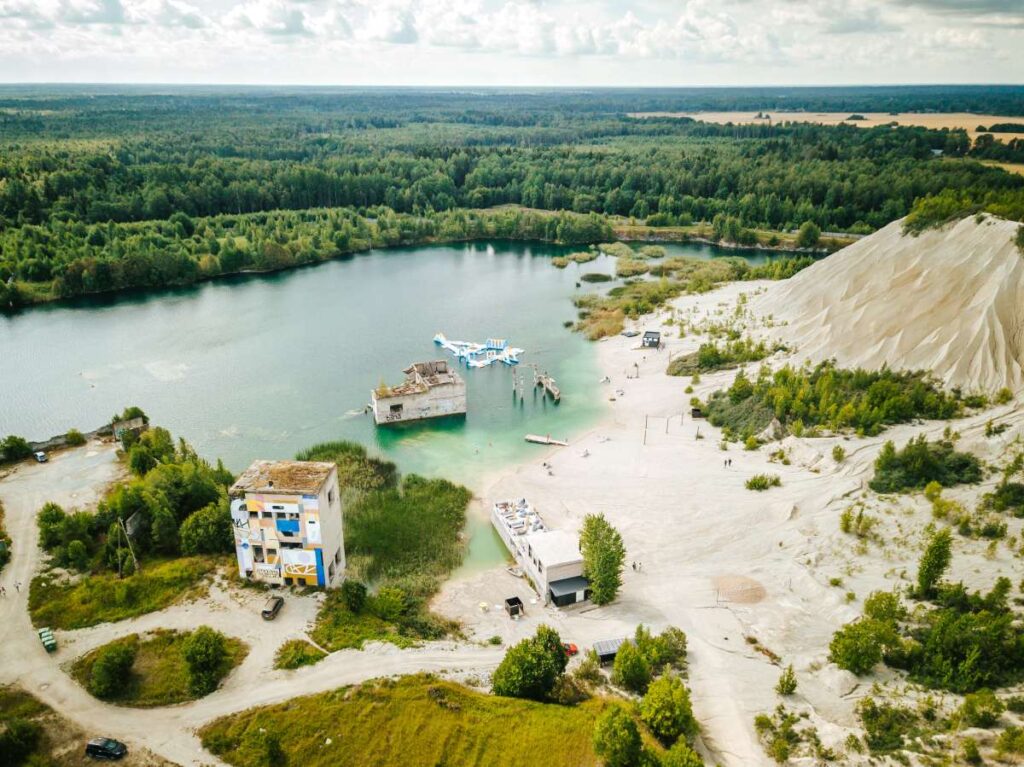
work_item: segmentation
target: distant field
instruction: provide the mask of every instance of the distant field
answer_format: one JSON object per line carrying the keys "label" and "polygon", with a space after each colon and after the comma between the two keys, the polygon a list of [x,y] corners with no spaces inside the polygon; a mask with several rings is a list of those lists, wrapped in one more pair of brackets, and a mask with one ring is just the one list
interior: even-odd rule
{"label": "distant field", "polygon": [[[953,128],[964,128],[973,140],[978,134],[976,128],[980,125],[987,127],[995,123],[1022,122],[1020,117],[966,113],[913,113],[895,114],[872,112],[857,112],[867,119],[848,122],[863,127],[871,127],[895,122],[905,126],[919,126],[932,129]],[[687,117],[706,122],[722,124],[729,122],[736,124],[752,124],[766,122],[756,117],[756,112],[742,111],[725,111],[721,112],[651,112],[631,113],[631,117]],[[852,112],[768,112],[772,122],[807,122],[828,125],[835,125],[845,122]],[[1014,138],[1024,138],[1024,133],[1000,133],[995,135],[1005,143]]]}
{"label": "distant field", "polygon": [[984,161],[984,164],[1000,167],[1008,172],[1024,175],[1024,163],[1008,163],[989,161]]}

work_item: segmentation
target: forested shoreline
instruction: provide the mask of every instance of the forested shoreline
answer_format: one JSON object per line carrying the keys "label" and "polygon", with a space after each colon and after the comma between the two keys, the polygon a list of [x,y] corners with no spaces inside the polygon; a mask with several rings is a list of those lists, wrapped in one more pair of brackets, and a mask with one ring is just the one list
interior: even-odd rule
{"label": "forested shoreline", "polygon": [[[1024,218],[1024,178],[973,160],[1016,158],[1024,149],[985,134],[972,143],[966,131],[884,126],[869,128],[804,124],[716,125],[675,118],[631,119],[631,110],[709,106],[723,94],[709,91],[546,91],[532,93],[393,90],[336,92],[312,89],[176,89],[166,94],[21,87],[0,89],[0,305],[4,307],[96,292],[187,284],[223,274],[284,269],[376,247],[493,238],[580,244],[607,241],[616,220],[668,232],[704,223],[717,241],[785,248],[784,235],[810,222],[824,232],[866,234],[911,212],[920,201],[957,188],[965,210],[984,209],[1013,218]],[[808,108],[967,108],[980,99],[1008,114],[1024,113],[1024,88],[806,89],[801,96]],[[756,89],[736,89],[734,107],[758,97]]]}

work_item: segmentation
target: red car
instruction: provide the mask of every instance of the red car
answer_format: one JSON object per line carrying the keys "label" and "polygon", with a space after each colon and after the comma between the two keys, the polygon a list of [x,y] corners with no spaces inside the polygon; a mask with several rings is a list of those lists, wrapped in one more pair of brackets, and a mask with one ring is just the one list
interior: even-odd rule
{"label": "red car", "polygon": [[570,643],[563,643],[562,646],[567,656],[572,657],[578,654],[579,650],[576,644]]}

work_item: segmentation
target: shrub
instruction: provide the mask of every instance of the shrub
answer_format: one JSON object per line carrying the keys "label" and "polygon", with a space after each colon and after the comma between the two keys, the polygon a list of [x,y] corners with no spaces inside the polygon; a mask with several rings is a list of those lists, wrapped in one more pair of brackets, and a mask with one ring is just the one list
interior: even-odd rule
{"label": "shrub", "polygon": [[860,676],[869,673],[882,659],[884,650],[895,643],[897,639],[894,628],[882,622],[868,618],[862,618],[845,625],[834,634],[829,646],[829,659],[841,668]]}
{"label": "shrub", "polygon": [[588,514],[584,519],[580,535],[579,543],[584,562],[584,574],[589,581],[591,589],[591,599],[595,604],[602,605],[610,603],[615,597],[621,585],[621,576],[625,555],[625,550],[620,533],[606,521],[603,515]]}
{"label": "shrub", "polygon": [[838,464],[844,460],[846,456],[846,452],[843,446],[837,444],[833,446],[831,453],[834,462]]}
{"label": "shrub", "polygon": [[878,703],[873,699],[868,697],[861,700],[857,707],[857,711],[865,730],[865,740],[872,754],[886,753],[898,750],[903,747],[905,737],[917,720],[917,716],[912,710],[891,705],[887,703]]}
{"label": "shrub", "polygon": [[13,435],[9,435],[0,441],[0,462],[14,462],[22,460],[28,457],[32,454],[32,450],[27,440],[19,436]]}
{"label": "shrub", "polygon": [[961,745],[961,753],[962,757],[967,764],[974,765],[979,765],[984,762],[980,753],[977,741],[969,737],[964,739]]}
{"label": "shrub", "polygon": [[1000,405],[1007,404],[1013,400],[1013,391],[1005,387],[1000,389],[999,389],[995,395],[994,400],[995,404]]}
{"label": "shrub", "polygon": [[820,229],[813,221],[805,221],[801,226],[798,232],[796,243],[799,248],[814,248],[819,244],[821,233]]}
{"label": "shrub", "polygon": [[760,446],[760,442],[756,436],[750,434],[744,441],[744,449],[748,451],[752,451],[757,450]]}
{"label": "shrub", "polygon": [[803,734],[796,729],[797,717],[786,710],[784,706],[779,705],[773,715],[761,714],[757,715],[754,720],[754,725],[765,751],[775,762],[782,764],[788,761],[793,751],[803,740]]}
{"label": "shrub", "polygon": [[0,734],[0,767],[16,767],[29,764],[29,758],[37,748],[42,738],[43,732],[42,727],[35,722],[19,717],[12,717],[6,721],[6,727]]}
{"label": "shrub", "polygon": [[620,705],[611,705],[596,719],[593,735],[593,743],[595,751],[607,767],[632,767],[638,763],[641,754],[642,742],[637,725],[626,711]]}
{"label": "shrub", "polygon": [[663,755],[660,762],[660,767],[704,767],[704,763],[698,754],[684,741],[680,740]]}
{"label": "shrub", "polygon": [[764,491],[774,487],[781,486],[781,479],[778,475],[760,474],[756,474],[748,479],[745,484],[747,489],[757,491]]}
{"label": "shrub", "polygon": [[971,727],[988,728],[995,726],[1006,707],[990,690],[985,689],[966,695],[958,713],[961,719]]}
{"label": "shrub", "polygon": [[406,595],[402,589],[392,586],[382,586],[371,600],[371,611],[378,617],[387,621],[395,621],[406,612]]}
{"label": "shrub", "polygon": [[358,580],[350,579],[346,579],[341,586],[341,596],[347,608],[352,612],[356,614],[361,613],[365,606],[367,601],[367,586]]}
{"label": "shrub", "polygon": [[654,735],[666,745],[671,745],[684,736],[690,736],[696,732],[696,724],[692,712],[689,693],[682,681],[675,676],[667,675],[652,682],[639,705],[640,717]]}
{"label": "shrub", "polygon": [[885,443],[875,462],[875,474],[869,484],[872,489],[880,493],[909,491],[923,488],[933,481],[945,487],[963,483],[978,483],[982,477],[980,461],[973,454],[955,451],[952,441],[946,439],[931,443],[927,441],[924,434],[910,440],[904,448],[898,451],[891,441]]}
{"label": "shrub", "polygon": [[229,652],[226,637],[208,626],[199,626],[182,644],[182,654],[188,669],[190,690],[197,696],[203,696],[215,690],[223,677],[229,669]]}
{"label": "shrub", "polygon": [[65,434],[66,444],[69,446],[76,447],[84,445],[86,442],[84,435],[77,429],[72,428]]}
{"label": "shrub", "polygon": [[542,701],[550,695],[567,664],[567,657],[558,634],[552,628],[541,625],[534,637],[523,640],[509,649],[492,676],[492,691],[497,695]]}
{"label": "shrub", "polygon": [[130,678],[137,651],[135,643],[131,641],[114,642],[99,652],[93,664],[88,684],[89,691],[98,698],[105,699],[111,699],[123,694]]}
{"label": "shrub", "polygon": [[327,654],[304,639],[296,639],[287,641],[279,647],[275,655],[274,667],[280,669],[294,669],[315,664],[325,658]]}
{"label": "shrub", "polygon": [[625,689],[638,694],[643,694],[647,689],[652,677],[652,671],[650,663],[634,642],[624,642],[617,652],[613,666],[612,682]]}
{"label": "shrub", "polygon": [[792,665],[789,665],[782,673],[779,678],[776,685],[775,690],[779,695],[786,696],[794,694],[797,689],[797,679]]}
{"label": "shrub", "polygon": [[1024,714],[1024,696],[1016,695],[1018,696],[1012,696],[1006,699],[1005,703],[1008,710],[1017,714]]}
{"label": "shrub", "polygon": [[1012,726],[1006,728],[999,736],[996,742],[996,751],[1000,758],[1010,755],[1019,755],[1024,754],[1024,728],[1016,726]]}

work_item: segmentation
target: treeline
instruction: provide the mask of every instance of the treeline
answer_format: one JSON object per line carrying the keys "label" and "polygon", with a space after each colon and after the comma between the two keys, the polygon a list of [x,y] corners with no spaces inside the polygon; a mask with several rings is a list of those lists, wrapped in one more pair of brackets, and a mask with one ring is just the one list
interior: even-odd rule
{"label": "treeline", "polygon": [[41,300],[125,289],[189,284],[219,275],[250,271],[269,271],[318,262],[376,247],[487,238],[536,240],[563,243],[590,243],[609,239],[613,232],[604,217],[566,213],[548,214],[513,209],[479,212],[458,210],[420,215],[397,214],[385,208],[367,210],[363,216],[352,209],[290,211],[194,219],[178,211],[167,220],[125,224],[56,223],[46,226],[28,226],[0,231],[0,308]]}
{"label": "treeline", "polygon": [[[860,128],[803,124],[730,126],[675,120],[628,120],[617,116],[586,127],[570,120],[554,128],[540,124],[494,135],[474,125],[421,123],[405,128],[347,131],[340,135],[262,130],[249,119],[238,131],[209,124],[199,134],[168,132],[138,138],[122,136],[112,124],[110,138],[102,142],[37,141],[7,145],[0,161],[0,227],[67,221],[93,223],[166,219],[176,211],[200,217],[288,209],[384,206],[407,213],[518,204],[534,208],[650,218],[652,226],[711,219],[720,214],[739,218],[745,226],[790,230],[811,219],[826,231],[875,229],[908,212],[915,199],[948,187],[985,190],[1024,187],[1024,181],[995,169],[944,160],[973,153],[967,132],[905,127]],[[978,155],[987,159],[1003,145],[996,141]],[[480,146],[481,132],[494,141]]]}

